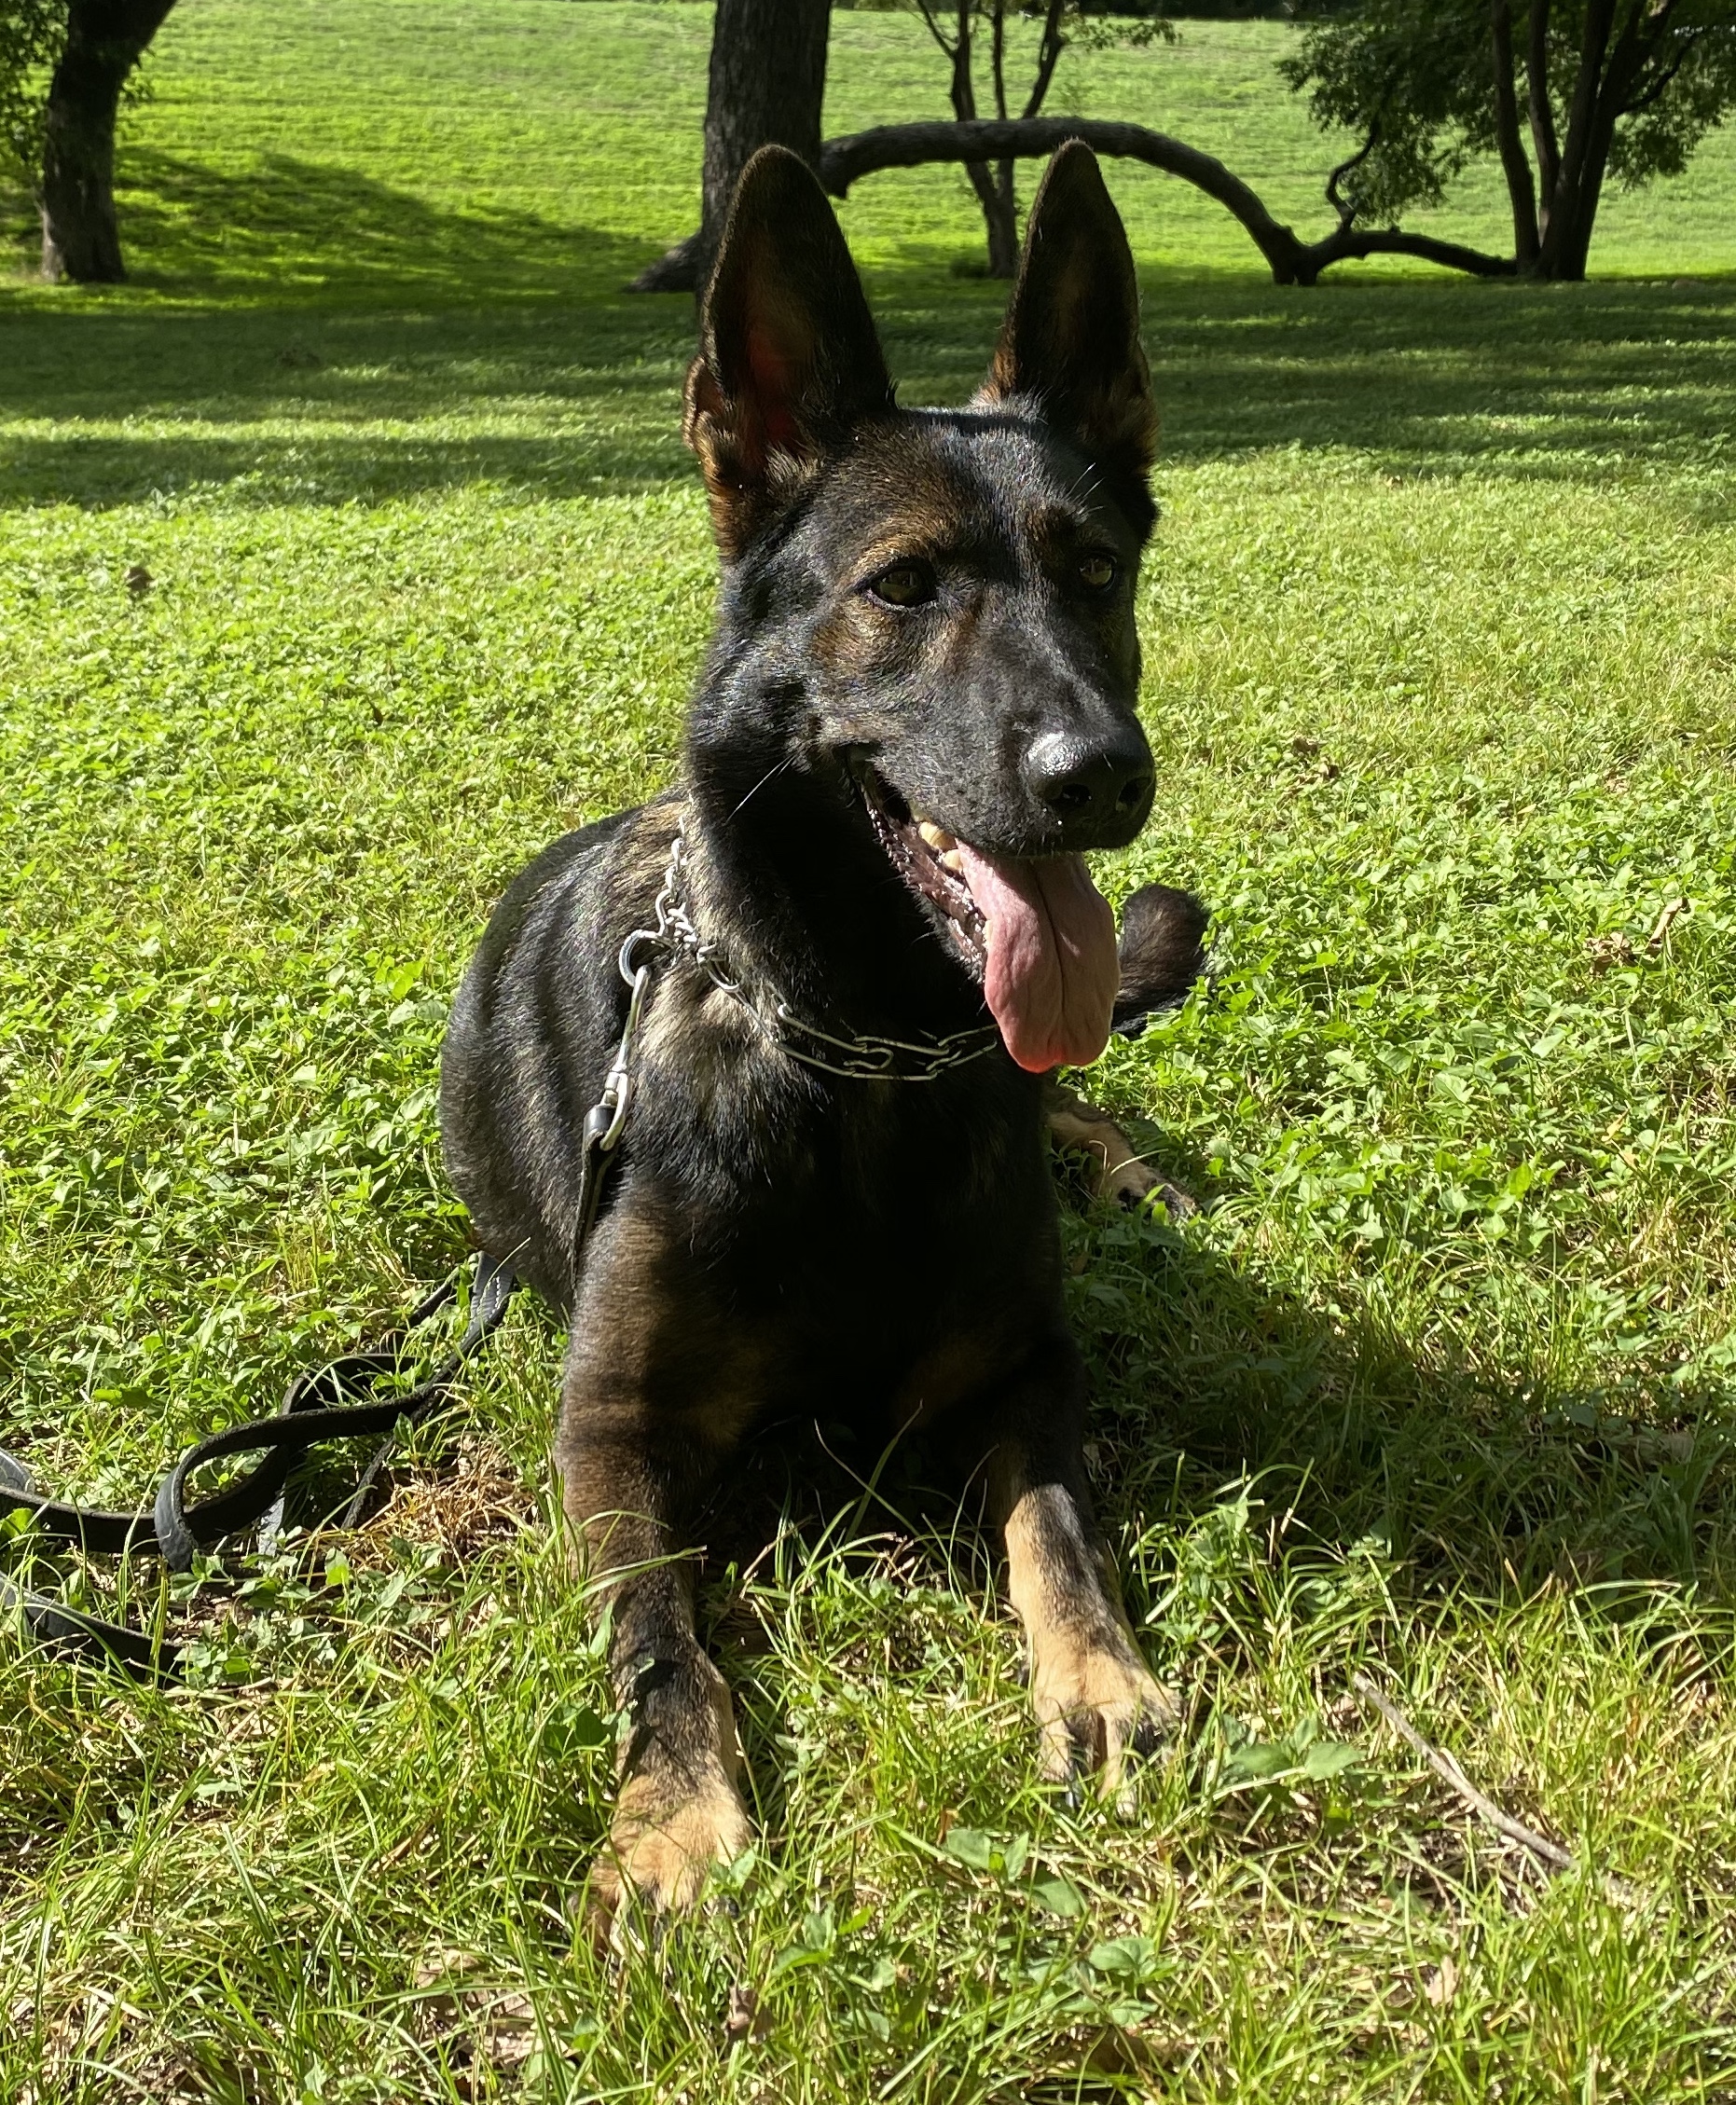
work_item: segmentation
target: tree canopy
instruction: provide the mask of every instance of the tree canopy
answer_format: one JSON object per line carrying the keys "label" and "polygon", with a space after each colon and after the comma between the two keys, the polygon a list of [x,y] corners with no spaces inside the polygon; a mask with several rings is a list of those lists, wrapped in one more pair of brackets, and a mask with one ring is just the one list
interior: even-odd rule
{"label": "tree canopy", "polygon": [[1356,217],[1391,224],[1409,207],[1437,203],[1471,159],[1493,152],[1500,156],[1514,212],[1516,261],[1521,270],[1551,277],[1581,277],[1605,177],[1631,186],[1681,172],[1697,144],[1736,103],[1736,6],[1729,0],[1359,0],[1350,7],[1319,2],[1304,19],[1299,48],[1279,68],[1323,127],[1344,127],[1362,137],[1363,149],[1338,172],[1343,205]]}
{"label": "tree canopy", "polygon": [[25,183],[34,187],[39,176],[44,133],[44,114],[49,76],[65,41],[66,0],[0,0],[0,153]]}

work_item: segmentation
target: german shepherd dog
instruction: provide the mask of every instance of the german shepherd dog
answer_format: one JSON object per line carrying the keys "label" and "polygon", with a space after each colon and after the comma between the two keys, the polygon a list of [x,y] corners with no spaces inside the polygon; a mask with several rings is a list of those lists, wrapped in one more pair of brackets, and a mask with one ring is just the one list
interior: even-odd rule
{"label": "german shepherd dog", "polygon": [[[509,1261],[571,1320],[555,1457],[565,1507],[612,1609],[612,1671],[628,1721],[613,1834],[591,1876],[596,1905],[682,1908],[751,1837],[729,1692],[695,1635],[692,1531],[702,1495],[751,1428],[816,1413],[885,1438],[921,1424],[980,1486],[1005,1540],[1011,1598],[1025,1628],[1045,1773],[1118,1782],[1125,1754],[1161,1741],[1176,1710],[1139,1654],[1092,1508],[1082,1455],[1082,1364],[1065,1323],[1056,1203],[1045,1136],[1054,1068],[1095,1060],[1112,1026],[1183,992],[1198,970],[1203,912],[1185,895],[1152,887],[1130,901],[1123,950],[1080,853],[1130,843],[1153,801],[1154,764],[1137,717],[1136,571],[1155,515],[1146,482],[1156,434],[1130,249],[1092,154],[1068,144],[1045,172],[988,381],[967,409],[900,410],[857,274],[826,197],[797,158],[766,148],[744,173],[706,297],[683,431],[702,467],[723,573],[716,635],[690,712],[678,785],[661,798],[558,840],[518,878],[496,911],[457,999],[442,1062],[446,1161],[482,1247]],[[631,1105],[602,1208],[584,1236],[585,1120],[609,1075],[629,1000],[616,957],[661,898],[664,927],[634,1056]],[[1060,1115],[1124,1173],[1128,1151],[1114,1130],[1076,1103]]]}

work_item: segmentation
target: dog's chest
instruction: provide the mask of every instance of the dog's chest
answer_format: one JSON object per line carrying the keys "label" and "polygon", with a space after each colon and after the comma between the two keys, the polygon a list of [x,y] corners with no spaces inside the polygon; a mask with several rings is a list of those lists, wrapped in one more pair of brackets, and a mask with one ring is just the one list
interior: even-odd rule
{"label": "dog's chest", "polygon": [[889,1084],[854,1091],[838,1118],[790,1135],[780,1175],[737,1195],[731,1217],[712,1217],[705,1269],[721,1306],[769,1341],[780,1388],[798,1396],[820,1382],[833,1396],[908,1419],[981,1386],[1002,1364],[1014,1363],[1058,1320],[1059,1280],[1053,1190],[1040,1131],[1022,1089],[1009,1101],[959,1099]]}

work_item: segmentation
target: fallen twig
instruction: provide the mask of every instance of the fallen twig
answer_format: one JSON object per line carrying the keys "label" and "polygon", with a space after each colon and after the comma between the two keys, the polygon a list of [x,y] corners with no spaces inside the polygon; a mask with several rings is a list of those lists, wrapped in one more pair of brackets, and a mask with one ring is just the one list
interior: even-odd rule
{"label": "fallen twig", "polygon": [[1674,921],[1688,911],[1688,901],[1682,897],[1670,901],[1662,910],[1646,940],[1646,948],[1655,954],[1663,949]]}
{"label": "fallen twig", "polygon": [[[1471,1782],[1454,1757],[1426,1740],[1405,1715],[1367,1676],[1359,1672],[1351,1675],[1351,1690],[1376,1710],[1431,1769],[1492,1826],[1552,1872],[1563,1873],[1576,1869],[1576,1860],[1569,1851],[1512,1818]],[[1604,1874],[1603,1882],[1610,1898],[1628,1905],[1636,1898],[1633,1889],[1613,1875]]]}

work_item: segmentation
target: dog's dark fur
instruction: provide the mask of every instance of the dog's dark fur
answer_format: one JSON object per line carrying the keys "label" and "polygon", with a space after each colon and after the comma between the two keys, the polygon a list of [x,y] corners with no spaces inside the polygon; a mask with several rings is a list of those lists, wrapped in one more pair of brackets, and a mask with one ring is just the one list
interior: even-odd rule
{"label": "dog's dark fur", "polygon": [[[820,1022],[912,1040],[983,1025],[983,991],[942,913],[889,860],[914,811],[992,853],[1023,857],[1124,844],[1145,820],[1153,771],[1134,711],[1139,667],[1132,585],[1154,513],[1145,482],[1156,434],[1126,240],[1089,153],[1057,155],[1033,209],[1022,270],[985,391],[966,411],[898,411],[861,288],[828,204],[798,160],[768,149],[744,176],[708,299],[686,406],[725,565],[718,633],[692,709],[679,787],[661,799],[559,840],[509,890],[458,997],[445,1055],[442,1110],[448,1166],[483,1245],[511,1259],[572,1321],[556,1456],[567,1511],[612,1586],[614,1672],[633,1721],[612,1841],[595,1874],[605,1905],[634,1890],[654,1905],[682,1905],[748,1837],[729,1694],[695,1637],[686,1528],[699,1492],[754,1424],[800,1410],[892,1433],[922,1422],[982,1480],[1007,1543],[1011,1596],[1026,1626],[1048,1772],[1119,1771],[1124,1750],[1151,1744],[1174,1713],[1135,1645],[1092,1512],[1081,1457],[1082,1366],[1064,1322],[1055,1202],[1045,1143],[1045,1081],[996,1051],[929,1081],[840,1080],[798,1064],[684,953],[660,963],[647,1007],[630,1118],[603,1213],[575,1262],[582,1120],[599,1094],[626,1012],[616,952],[651,913],[678,821],[688,847],[693,920],[746,988]],[[1198,970],[1202,913],[1184,896],[1153,888],[1134,905],[1118,1022],[1179,994]],[[1039,738],[1070,769],[1061,792],[1028,760]]]}

